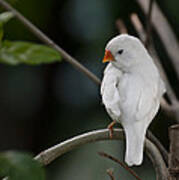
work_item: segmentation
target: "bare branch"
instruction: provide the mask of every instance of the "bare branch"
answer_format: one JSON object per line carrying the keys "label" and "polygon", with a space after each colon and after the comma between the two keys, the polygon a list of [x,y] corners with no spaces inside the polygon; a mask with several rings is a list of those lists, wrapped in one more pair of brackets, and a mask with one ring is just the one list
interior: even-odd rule
{"label": "bare branch", "polygon": [[120,19],[120,18],[116,20],[116,24],[117,30],[118,30],[120,34],[127,34],[128,32],[128,31],[122,19]]}
{"label": "bare branch", "polygon": [[143,25],[140,20],[137,14],[136,13],[132,13],[130,17],[131,22],[135,29],[139,37],[143,44],[145,44],[146,35]]}
{"label": "bare branch", "polygon": [[[156,3],[155,1],[153,4],[152,21],[152,23],[158,34],[164,45],[166,51],[170,57],[172,61],[174,67],[177,74],[177,78],[179,79],[179,63],[178,59],[179,55],[179,47],[177,38],[171,27],[166,18]],[[143,10],[145,14],[147,14],[148,4],[149,4],[149,0],[136,0]]]}
{"label": "bare branch", "polygon": [[12,12],[17,18],[22,23],[35,35],[43,42],[56,50],[57,50],[64,59],[71,64],[81,72],[83,73],[89,78],[97,84],[99,85],[100,84],[100,80],[91,72],[85,67],[81,64],[74,58],[66,52],[59,46],[56,44],[47,36],[39,29],[27,19],[20,13],[6,2],[7,1],[1,0],[0,1],[0,5],[5,9]]}
{"label": "bare branch", "polygon": [[113,175],[113,170],[109,169],[106,170],[108,171],[106,171],[109,176],[111,179],[111,180],[115,180],[115,177]]}
{"label": "bare branch", "polygon": [[179,180],[179,124],[178,124],[171,126],[169,129],[170,145],[169,167],[170,177],[171,180]]}
{"label": "bare branch", "polygon": [[166,164],[168,164],[168,152],[167,151],[157,138],[149,131],[147,131],[147,137],[150,141],[152,138],[152,143],[154,143],[162,155],[163,158]]}
{"label": "bare branch", "polygon": [[[42,152],[33,159],[40,161],[43,165],[47,165],[49,164],[57,158],[59,157],[65,153],[70,151],[84,144],[86,144],[91,142],[95,142],[103,140],[121,140],[124,138],[123,130],[121,129],[114,129],[113,131],[113,135],[112,139],[109,136],[109,130],[107,129],[103,129],[101,130],[97,130],[93,131],[74,137],[54,146]],[[159,151],[156,147],[150,140],[146,139],[145,143],[145,147],[146,151],[154,165],[159,180],[167,180],[168,175],[168,171],[164,161]]]}
{"label": "bare branch", "polygon": [[162,97],[160,104],[161,102],[161,105],[163,109],[170,117],[174,117],[175,106],[168,104],[166,100],[163,98]]}
{"label": "bare branch", "polygon": [[[150,141],[146,140],[145,143],[146,141],[146,152],[153,163],[156,173],[157,177],[156,179],[159,180],[168,180],[169,175],[168,170],[159,151]],[[149,150],[150,148],[150,152]]]}
{"label": "bare branch", "polygon": [[99,155],[106,158],[110,159],[115,162],[119,164],[121,166],[126,170],[133,176],[138,180],[141,180],[141,178],[130,168],[125,164],[123,163],[118,159],[104,152],[98,152]]}
{"label": "bare branch", "polygon": [[150,43],[151,39],[151,19],[153,3],[154,0],[150,0],[149,5],[147,17],[146,20],[147,18],[147,26],[146,33],[147,35],[146,36],[145,45],[147,48]]}
{"label": "bare branch", "polygon": [[146,34],[142,24],[137,14],[136,13],[132,13],[134,14],[131,14],[130,18],[133,25],[137,32],[139,36],[139,37],[143,43],[144,44],[145,44]]}

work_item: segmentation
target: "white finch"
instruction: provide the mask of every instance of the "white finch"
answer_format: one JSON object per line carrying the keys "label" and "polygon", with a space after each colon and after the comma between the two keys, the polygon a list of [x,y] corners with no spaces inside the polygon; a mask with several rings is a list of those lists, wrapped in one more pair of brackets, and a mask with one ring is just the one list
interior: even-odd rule
{"label": "white finch", "polygon": [[105,49],[105,54],[103,62],[109,62],[104,72],[104,76],[102,81],[101,88],[102,101],[109,115],[113,120],[115,122],[120,122],[123,126],[126,138],[126,146],[125,161],[129,166],[136,165],[140,165],[143,160],[143,154],[144,142],[147,129],[149,125],[158,111],[160,104],[160,100],[162,96],[165,92],[165,87],[164,83],[161,78],[157,68],[152,59],[143,45],[138,38],[128,35],[118,35],[109,41]]}

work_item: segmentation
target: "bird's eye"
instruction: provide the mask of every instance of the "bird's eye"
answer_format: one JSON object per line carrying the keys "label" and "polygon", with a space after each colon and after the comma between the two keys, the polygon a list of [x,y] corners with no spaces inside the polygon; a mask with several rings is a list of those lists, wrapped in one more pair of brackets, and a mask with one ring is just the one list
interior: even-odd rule
{"label": "bird's eye", "polygon": [[123,53],[123,49],[120,49],[118,52],[118,54],[122,55],[121,54]]}

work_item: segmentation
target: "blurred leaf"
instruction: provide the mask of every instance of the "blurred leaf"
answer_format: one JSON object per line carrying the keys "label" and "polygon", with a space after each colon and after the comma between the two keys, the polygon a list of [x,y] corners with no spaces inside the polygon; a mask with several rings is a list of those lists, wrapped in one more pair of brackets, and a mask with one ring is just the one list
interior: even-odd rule
{"label": "blurred leaf", "polygon": [[10,19],[14,17],[14,14],[11,12],[7,12],[9,11],[5,12],[4,12],[0,14],[0,24],[4,24],[8,22]]}
{"label": "blurred leaf", "polygon": [[33,157],[28,154],[16,152],[8,151],[9,152],[0,153],[0,176],[3,177],[8,176],[8,180],[44,180],[45,178],[45,174],[44,170],[41,166],[40,163],[34,160]]}
{"label": "blurred leaf", "polygon": [[34,43],[26,42],[19,41],[17,42],[4,41],[0,50],[0,62],[12,65],[16,65],[24,63],[25,64],[31,65],[35,65],[47,63],[51,63],[62,60],[61,59],[61,57],[59,53],[55,50],[51,48],[44,45],[39,45]]}

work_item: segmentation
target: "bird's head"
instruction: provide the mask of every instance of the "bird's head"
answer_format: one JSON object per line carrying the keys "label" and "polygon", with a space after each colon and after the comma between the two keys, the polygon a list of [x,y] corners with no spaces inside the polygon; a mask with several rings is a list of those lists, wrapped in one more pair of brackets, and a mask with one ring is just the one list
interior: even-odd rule
{"label": "bird's head", "polygon": [[143,59],[147,59],[146,57],[148,54],[141,42],[138,38],[125,34],[121,34],[123,35],[119,35],[110,40],[106,46],[105,51],[105,55],[103,61],[104,62],[110,62],[116,66],[116,67],[124,69],[134,66],[138,65],[142,60]]}

